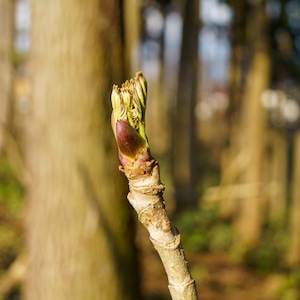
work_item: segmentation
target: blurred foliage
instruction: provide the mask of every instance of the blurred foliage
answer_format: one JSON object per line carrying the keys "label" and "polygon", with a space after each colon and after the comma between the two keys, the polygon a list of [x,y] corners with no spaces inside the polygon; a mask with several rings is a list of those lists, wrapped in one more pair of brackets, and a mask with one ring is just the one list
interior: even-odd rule
{"label": "blurred foliage", "polygon": [[184,246],[188,249],[195,251],[207,251],[216,252],[225,251],[229,249],[232,244],[233,240],[233,233],[230,226],[230,223],[221,220],[218,216],[217,210],[214,208],[204,208],[199,210],[194,210],[184,211],[178,218],[176,222],[182,234],[183,242]]}
{"label": "blurred foliage", "polygon": [[[225,252],[243,261],[245,265],[258,271],[264,273],[268,273],[282,271],[286,269],[285,255],[288,244],[288,236],[286,228],[280,224],[273,224],[267,221],[262,232],[262,237],[256,247],[245,252],[241,257],[236,257],[240,255],[235,248],[235,244],[239,242],[235,240],[232,221],[222,220],[219,216],[218,209],[214,207],[204,207],[200,209],[185,211],[177,217],[176,223],[182,234],[183,246],[193,252],[205,252],[218,253]],[[300,279],[300,270],[295,273],[294,277]]]}
{"label": "blurred foliage", "polygon": [[267,280],[263,291],[265,298],[262,299],[269,299],[292,300],[298,300],[299,298],[300,287],[299,274],[299,268],[289,273],[283,273],[279,274],[279,273],[270,274]]}
{"label": "blurred foliage", "polygon": [[288,246],[288,236],[287,232],[285,228],[276,224],[271,224],[270,222],[264,226],[262,233],[262,237],[259,242],[257,246],[252,250],[248,250],[245,254],[244,260],[248,266],[253,267],[260,271],[264,273],[269,273],[274,271],[283,270],[285,266],[285,258],[286,250]]}
{"label": "blurred foliage", "polygon": [[23,197],[23,188],[21,184],[18,180],[16,176],[15,170],[12,168],[11,164],[8,160],[4,159],[0,159],[0,207],[1,219],[3,218],[3,214],[8,218],[16,217],[19,213],[23,206],[22,195]]}
{"label": "blurred foliage", "polygon": [[220,181],[221,177],[221,172],[219,164],[215,162],[213,158],[210,155],[212,150],[208,148],[203,145],[201,145],[201,153],[202,154],[197,157],[197,168],[198,166],[197,172],[198,176],[196,188],[198,195],[202,195],[205,190],[210,187],[218,185]]}
{"label": "blurred foliage", "polygon": [[15,69],[19,69],[17,68],[22,67],[22,64],[23,66],[26,60],[26,55],[25,55],[22,53],[16,51],[12,51],[11,56],[11,61],[14,68]]}
{"label": "blurred foliage", "polygon": [[0,161],[0,273],[7,269],[22,249],[23,241],[22,215],[23,203],[23,188],[21,184],[18,180],[10,162],[8,160],[1,158]]}

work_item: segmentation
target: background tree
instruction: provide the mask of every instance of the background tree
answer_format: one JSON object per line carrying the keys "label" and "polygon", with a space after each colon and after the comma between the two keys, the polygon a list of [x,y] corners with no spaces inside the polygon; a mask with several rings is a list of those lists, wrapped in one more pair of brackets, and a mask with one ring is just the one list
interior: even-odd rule
{"label": "background tree", "polygon": [[221,167],[221,186],[225,186],[225,189],[221,189],[220,196],[221,199],[220,212],[221,217],[227,219],[232,218],[235,213],[237,208],[236,201],[232,199],[231,193],[226,192],[226,186],[233,184],[240,171],[240,167],[239,160],[237,159],[239,151],[238,147],[236,147],[236,135],[238,134],[239,124],[239,117],[241,109],[241,100],[243,80],[243,64],[246,55],[245,50],[246,31],[247,25],[246,19],[248,5],[246,1],[230,0],[232,1],[228,1],[232,6],[234,11],[234,15],[229,35],[231,43],[230,63],[228,68],[228,80],[229,106],[227,111],[229,127],[229,133],[227,139],[230,145],[222,152]]}
{"label": "background tree", "polygon": [[140,46],[141,40],[141,31],[142,27],[141,26],[142,20],[141,7],[141,3],[133,0],[123,1],[123,8],[124,12],[123,16],[124,22],[125,59],[126,69],[128,74],[127,74],[126,78],[131,76],[136,70],[140,69],[141,61],[140,52],[141,44]]}
{"label": "background tree", "polygon": [[300,263],[300,235],[299,231],[300,221],[300,188],[298,183],[300,179],[300,135],[298,131],[295,138],[294,159],[293,171],[292,192],[291,220],[290,223],[291,233],[291,237],[290,246],[287,257],[288,262],[291,266],[295,266]]}
{"label": "background tree", "polygon": [[239,134],[240,140],[242,144],[242,151],[245,151],[246,167],[242,173],[241,178],[242,182],[249,183],[250,190],[245,193],[246,197],[240,202],[240,215],[237,224],[237,229],[241,240],[239,243],[243,242],[251,247],[259,240],[260,236],[262,221],[262,206],[263,202],[260,190],[260,185],[263,180],[263,162],[265,147],[264,141],[265,141],[264,125],[266,121],[265,117],[265,113],[261,104],[261,96],[264,90],[268,88],[270,77],[270,69],[269,40],[266,35],[268,28],[264,5],[264,1],[260,1],[254,5],[253,16],[250,21],[251,35],[250,39],[252,40],[254,45],[253,54],[250,71],[248,75],[244,93],[243,108],[241,115],[241,130]]}
{"label": "background tree", "polygon": [[29,263],[25,291],[25,299],[138,299],[135,268],[129,207],[124,194],[124,182],[117,169],[117,155],[110,126],[110,93],[113,82],[121,82],[123,78],[123,61],[119,1],[94,1],[87,3],[80,1],[44,1],[32,0],[32,46],[29,64],[30,74],[32,81],[32,96],[27,120],[26,135],[26,160],[31,179],[28,188],[27,228]]}
{"label": "background tree", "polygon": [[[239,202],[233,201],[232,195],[228,198],[223,194],[221,210],[222,215],[227,217],[236,213],[236,222],[235,227],[238,237],[237,241],[238,247],[253,247],[259,239],[261,231],[262,219],[263,196],[261,192],[261,185],[264,179],[263,165],[264,161],[265,141],[265,131],[264,129],[266,120],[265,113],[261,104],[261,96],[264,90],[268,88],[270,77],[270,63],[268,29],[268,20],[265,13],[265,5],[263,1],[250,5],[247,16],[247,25],[248,31],[246,36],[244,36],[244,26],[236,33],[238,42],[233,44],[231,75],[233,76],[231,84],[232,89],[231,96],[232,109],[235,113],[231,112],[231,132],[230,136],[231,142],[231,147],[223,167],[223,176],[222,180],[224,185],[233,185],[244,184],[243,196],[239,197]],[[241,64],[244,54],[239,43],[242,41],[248,45],[250,50],[247,54],[250,61],[246,77],[245,84],[241,79],[241,66],[237,67],[236,60]],[[244,16],[243,12],[246,8],[242,5],[242,11],[238,11],[239,15]],[[234,2],[236,11],[240,8],[240,4]],[[245,20],[239,20],[239,23],[245,25]],[[237,101],[238,98],[242,98],[239,104]],[[237,85],[237,78],[240,79]]]}
{"label": "background tree", "polygon": [[174,177],[176,204],[179,207],[195,206],[197,199],[195,192],[195,119],[194,109],[197,90],[198,50],[199,18],[199,1],[194,1],[186,1],[183,11],[183,27],[181,53],[178,80],[177,100],[175,112],[174,131],[173,159]]}
{"label": "background tree", "polygon": [[3,152],[4,148],[5,135],[8,128],[10,110],[11,106],[11,96],[12,85],[11,87],[12,79],[12,66],[11,57],[12,51],[13,29],[13,2],[10,0],[1,0],[0,3],[0,68],[1,72],[0,79],[0,153]]}

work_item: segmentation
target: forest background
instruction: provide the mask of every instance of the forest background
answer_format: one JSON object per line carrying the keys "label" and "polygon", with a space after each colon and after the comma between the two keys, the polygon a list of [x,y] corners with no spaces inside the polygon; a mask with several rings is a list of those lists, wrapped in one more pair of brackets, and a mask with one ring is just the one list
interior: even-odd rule
{"label": "forest background", "polygon": [[0,222],[0,296],[5,299],[169,299],[166,276],[154,251],[126,199],[127,187],[122,174],[118,172],[117,149],[110,126],[110,95],[113,84],[120,84],[141,69],[148,81],[148,100],[146,128],[153,156],[160,162],[162,180],[166,185],[165,197],[167,210],[182,236],[183,243],[193,276],[196,280],[200,299],[235,299],[298,300],[300,295],[300,114],[300,3],[296,0],[222,0],[109,1],[93,0],[88,3],[78,1],[0,0]]}

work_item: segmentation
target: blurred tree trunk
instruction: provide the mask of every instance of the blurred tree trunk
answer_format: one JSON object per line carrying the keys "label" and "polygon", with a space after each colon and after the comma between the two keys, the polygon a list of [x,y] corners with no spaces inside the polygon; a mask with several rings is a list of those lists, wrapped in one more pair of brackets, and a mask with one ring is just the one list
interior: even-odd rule
{"label": "blurred tree trunk", "polygon": [[226,188],[237,183],[237,179],[241,172],[244,168],[243,163],[243,158],[241,154],[238,140],[239,132],[239,118],[241,110],[241,103],[243,71],[242,66],[245,59],[245,45],[247,20],[246,16],[247,12],[247,1],[231,0],[230,3],[234,11],[234,18],[230,33],[232,50],[231,53],[231,59],[229,69],[228,80],[229,94],[230,100],[228,112],[229,126],[229,134],[228,138],[229,144],[228,148],[224,152],[222,156],[221,171],[221,186],[225,188],[220,190],[219,198],[221,199],[220,212],[221,217],[228,219],[233,217],[237,209],[237,200],[232,196],[231,189]]}
{"label": "blurred tree trunk", "polygon": [[49,1],[32,0],[32,48],[29,66],[33,84],[31,100],[27,123],[26,159],[31,178],[28,188],[28,214],[27,218],[29,265],[24,297],[29,300],[66,299],[79,300],[112,299],[139,299],[136,281],[136,265],[134,259],[129,205],[126,200],[124,179],[118,171],[117,152],[110,125],[110,92],[113,83],[121,83],[123,79],[123,69],[120,15],[118,1],[70,1],[53,0]]}
{"label": "blurred tree trunk", "polygon": [[141,26],[142,22],[141,21],[142,17],[141,12],[141,2],[134,0],[123,1],[124,9],[124,24],[125,46],[125,50],[126,78],[132,77],[135,72],[139,71],[141,64],[140,52],[141,36]]}
{"label": "blurred tree trunk", "polygon": [[11,53],[12,49],[13,27],[13,2],[10,0],[0,0],[0,71],[1,69],[0,78],[0,153],[4,152],[5,134],[9,120],[10,108],[11,103],[12,79],[12,72]]}
{"label": "blurred tree trunk", "polygon": [[[165,62],[164,58],[165,50],[165,31],[163,27],[161,34],[157,39],[159,45],[158,66],[157,76],[152,76],[152,81],[150,84],[155,87],[148,92],[151,98],[148,107],[148,111],[147,120],[148,128],[147,132],[153,151],[155,157],[160,161],[169,157],[172,136],[171,137],[172,119],[166,98],[167,96],[165,89],[165,82],[164,78],[165,72]],[[167,12],[167,4],[162,3],[160,6],[160,11],[165,23]],[[165,160],[163,165],[165,166],[171,162]]]}
{"label": "blurred tree trunk", "polygon": [[269,149],[270,153],[268,153],[269,160],[267,161],[267,165],[264,169],[269,169],[269,174],[267,174],[267,178],[270,184],[269,187],[269,209],[270,221],[279,223],[280,221],[281,225],[285,218],[286,210],[287,181],[288,173],[287,175],[288,167],[287,159],[288,157],[288,145],[285,133],[277,129],[269,129],[268,131]]}
{"label": "blurred tree trunk", "polygon": [[173,156],[175,195],[177,208],[191,206],[195,206],[197,201],[195,190],[196,147],[195,138],[195,115],[194,111],[198,80],[197,81],[198,57],[198,50],[199,18],[199,0],[185,1],[182,41],[180,62],[178,83],[177,100],[175,111],[174,136],[174,158]]}
{"label": "blurred tree trunk", "polygon": [[297,132],[294,144],[293,174],[292,187],[292,195],[291,218],[291,222],[290,226],[291,230],[291,241],[287,259],[288,259],[288,263],[292,266],[298,265],[300,262],[300,184],[299,186],[300,178],[300,132]]}
{"label": "blurred tree trunk", "polygon": [[231,0],[229,1],[232,6],[234,10],[234,18],[230,34],[232,50],[231,53],[231,59],[229,69],[229,82],[228,82],[230,97],[229,109],[228,109],[231,128],[236,126],[237,117],[240,110],[241,103],[240,99],[241,95],[242,79],[242,64],[245,58],[245,45],[247,18],[246,19],[247,9],[247,2],[238,0]]}
{"label": "blurred tree trunk", "polygon": [[265,132],[264,128],[266,123],[265,113],[261,104],[261,95],[264,90],[268,88],[270,75],[269,41],[267,37],[267,22],[263,0],[255,4],[252,17],[250,16],[251,20],[248,25],[250,29],[250,40],[254,44],[252,64],[248,74],[245,88],[241,118],[239,137],[241,148],[245,155],[246,163],[246,167],[243,172],[240,179],[242,183],[249,183],[250,190],[246,191],[247,197],[240,200],[239,212],[236,222],[236,230],[238,238],[238,242],[241,247],[251,248],[256,244],[260,237],[263,215],[263,197],[261,191],[261,185],[263,182],[263,169],[265,146]]}

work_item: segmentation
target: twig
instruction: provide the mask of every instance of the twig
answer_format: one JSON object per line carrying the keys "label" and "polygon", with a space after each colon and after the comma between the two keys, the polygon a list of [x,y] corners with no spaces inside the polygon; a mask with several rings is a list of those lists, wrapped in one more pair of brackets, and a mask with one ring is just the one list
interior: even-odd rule
{"label": "twig", "polygon": [[130,191],[128,195],[128,200],[138,214],[139,221],[143,224],[150,234],[150,239],[158,253],[161,259],[168,277],[169,289],[171,296],[173,300],[194,300],[198,299],[196,289],[195,282],[191,276],[180,240],[180,235],[178,231],[171,223],[166,212],[163,197],[164,185],[160,182],[159,167],[158,162],[151,156],[147,138],[145,134],[145,125],[144,121],[147,90],[147,86],[146,81],[141,72],[138,72],[135,78],[123,84],[121,89],[115,86],[112,93],[112,102],[113,106],[112,123],[113,130],[117,141],[119,151],[119,155],[122,165],[119,169],[127,176]]}
{"label": "twig", "polygon": [[16,259],[5,273],[0,279],[0,295],[3,296],[8,295],[17,285],[21,284],[24,280],[25,273],[27,268],[27,255],[23,253],[16,258]]}

